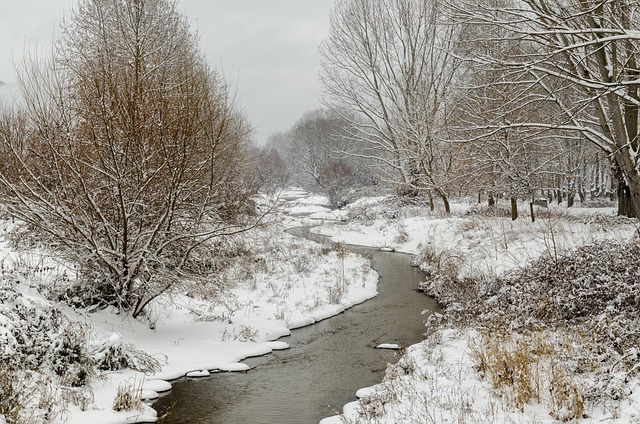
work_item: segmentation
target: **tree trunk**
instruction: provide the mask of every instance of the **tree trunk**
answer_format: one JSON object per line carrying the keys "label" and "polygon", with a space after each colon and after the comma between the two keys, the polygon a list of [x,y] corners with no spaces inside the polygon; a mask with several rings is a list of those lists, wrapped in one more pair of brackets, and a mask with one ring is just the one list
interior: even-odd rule
{"label": "tree trunk", "polygon": [[495,204],[495,200],[493,194],[494,193],[489,193],[488,196],[488,205],[489,207],[493,207]]}
{"label": "tree trunk", "polygon": [[517,220],[518,218],[517,199],[516,197],[511,197],[511,216],[512,220]]}
{"label": "tree trunk", "polygon": [[447,215],[450,214],[450,203],[449,203],[447,194],[443,191],[444,190],[436,189],[436,193],[439,195],[442,200],[444,204],[445,212]]}
{"label": "tree trunk", "polygon": [[620,179],[618,183],[617,193],[618,203],[618,216],[636,217],[636,211],[633,203],[631,191],[629,186],[625,183],[623,179]]}
{"label": "tree trunk", "polygon": [[534,205],[533,201],[531,201],[530,204],[530,214],[532,223],[535,222]]}
{"label": "tree trunk", "polygon": [[450,208],[450,204],[446,195],[443,195],[441,196],[444,204],[446,214],[449,215],[451,211]]}
{"label": "tree trunk", "polygon": [[638,213],[640,212],[640,175],[634,168],[632,171],[625,175],[621,167],[616,163],[614,163],[613,171],[614,171],[615,180],[617,180],[617,187],[616,192],[618,200],[618,215],[630,217],[638,217]]}

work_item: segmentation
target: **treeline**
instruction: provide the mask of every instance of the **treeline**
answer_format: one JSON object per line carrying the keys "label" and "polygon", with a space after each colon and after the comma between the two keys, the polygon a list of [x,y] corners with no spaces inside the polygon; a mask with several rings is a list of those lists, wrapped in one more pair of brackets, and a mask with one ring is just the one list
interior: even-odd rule
{"label": "treeline", "polygon": [[[459,194],[480,194],[490,201],[497,196],[534,201],[542,197],[571,202],[599,196],[618,198],[620,215],[635,216],[640,209],[640,173],[638,163],[638,107],[640,103],[638,58],[640,43],[637,16],[639,5],[636,1],[482,0],[344,0],[336,2],[332,11],[329,38],[321,45],[322,63],[321,79],[326,93],[326,107],[344,123],[341,150],[366,160],[368,172],[374,180],[390,182],[398,193],[436,198],[449,212],[449,197]],[[286,136],[295,142],[298,138],[293,128]],[[320,137],[316,143],[337,143]]]}

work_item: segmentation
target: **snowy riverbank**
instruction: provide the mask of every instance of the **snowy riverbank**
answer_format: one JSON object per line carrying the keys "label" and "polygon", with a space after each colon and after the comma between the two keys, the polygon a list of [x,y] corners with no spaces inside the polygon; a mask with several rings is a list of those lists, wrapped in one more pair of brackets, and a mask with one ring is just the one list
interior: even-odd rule
{"label": "snowy riverbank", "polygon": [[[540,423],[566,421],[631,423],[640,421],[640,381],[638,377],[640,357],[632,339],[622,343],[609,333],[640,334],[637,318],[621,306],[622,300],[600,301],[588,297],[601,290],[617,290],[620,296],[637,296],[637,285],[604,283],[601,288],[596,281],[618,278],[611,267],[619,261],[614,255],[599,269],[598,259],[582,259],[579,252],[563,261],[563,256],[574,249],[603,239],[624,243],[638,236],[634,221],[615,217],[612,208],[552,208],[551,213],[541,208],[535,224],[525,218],[513,222],[506,217],[495,217],[482,207],[456,203],[453,215],[446,217],[411,206],[396,209],[388,199],[362,199],[343,211],[325,217],[349,219],[347,226],[325,225],[315,230],[337,241],[409,252],[418,255],[418,263],[431,276],[425,288],[445,303],[445,316],[437,322],[428,322],[426,341],[409,347],[399,362],[388,367],[384,380],[378,385],[357,392],[359,401],[345,405],[343,415],[327,418],[321,423],[433,423],[450,422],[473,423]],[[580,293],[573,281],[582,277],[571,274],[555,277],[575,261],[583,261],[584,271],[593,273],[593,281]],[[576,322],[566,310],[585,307],[579,303],[603,305],[592,318],[588,313]],[[546,291],[556,293],[550,311],[546,313],[543,304]],[[551,275],[542,281],[536,270],[549,268]],[[519,279],[535,288],[517,289]],[[530,271],[523,267],[537,259]],[[603,245],[604,249],[615,250],[616,245]],[[638,270],[636,265],[627,271],[636,274]]]}
{"label": "snowy riverbank", "polygon": [[[17,253],[6,240],[2,244],[3,267],[0,304],[0,335],[3,356],[31,358],[36,350],[42,356],[33,360],[31,370],[19,369],[4,370],[7,384],[12,384],[13,398],[1,402],[8,419],[19,417],[26,422],[106,423],[153,422],[157,420],[157,412],[137,398],[152,399],[160,392],[171,389],[170,380],[185,376],[195,378],[207,375],[211,372],[244,371],[249,367],[240,361],[247,357],[267,354],[273,350],[288,348],[287,344],[276,340],[290,333],[291,329],[311,324],[337,314],[376,295],[377,276],[366,259],[350,253],[337,245],[321,245],[285,233],[281,220],[289,227],[299,225],[300,219],[288,214],[325,210],[316,204],[327,203],[324,198],[301,199],[302,193],[291,193],[270,224],[242,235],[241,245],[248,253],[228,269],[221,280],[225,290],[204,287],[201,293],[166,294],[154,301],[143,320],[135,320],[110,308],[93,312],[52,303],[39,293],[68,274],[68,269],[35,251]],[[78,340],[89,367],[106,355],[128,359],[131,365],[142,358],[156,366],[155,372],[144,373],[125,368],[102,372],[71,389],[55,371],[56,365],[72,328],[86,335]],[[130,410],[114,411],[113,404],[120,390],[120,399],[125,399]],[[10,222],[4,222],[3,231],[10,230]],[[59,316],[61,322],[53,322],[52,316]]]}
{"label": "snowy riverbank", "polygon": [[[241,252],[215,285],[187,293],[168,294],[157,299],[141,321],[110,309],[88,311],[50,302],[42,295],[70,278],[71,269],[36,251],[15,251],[5,237],[1,240],[0,333],[2,359],[21,360],[12,367],[0,369],[0,385],[5,395],[0,401],[0,416],[31,422],[106,423],[155,422],[158,414],[140,398],[151,399],[171,387],[170,380],[181,377],[198,378],[213,372],[246,371],[245,358],[289,347],[278,339],[296,328],[331,316],[376,295],[377,276],[366,259],[348,253],[338,244],[316,244],[287,234],[283,229],[303,225],[320,225],[312,230],[330,236],[335,241],[417,254],[417,263],[431,276],[424,288],[434,294],[447,306],[445,316],[428,321],[426,341],[407,347],[400,362],[389,366],[381,384],[358,391],[359,401],[345,406],[343,415],[322,420],[326,423],[453,422],[476,423],[530,423],[563,421],[632,423],[640,421],[640,382],[638,378],[638,349],[629,348],[638,335],[637,320],[623,308],[637,291],[631,283],[607,281],[608,267],[587,284],[592,292],[613,287],[619,297],[593,302],[585,292],[548,288],[540,278],[540,268],[555,276],[565,253],[598,240],[614,240],[621,244],[636,237],[636,222],[615,217],[612,209],[553,208],[550,214],[541,208],[535,224],[524,218],[516,221],[476,205],[456,203],[451,217],[430,212],[423,206],[397,206],[391,198],[362,199],[342,211],[328,211],[324,197],[290,191],[269,225],[243,235],[234,248]],[[576,322],[568,320],[564,305],[585,305],[599,315]],[[586,269],[600,260],[569,258]],[[13,227],[9,221],[1,221],[3,235]],[[529,271],[526,265],[537,259],[542,260]],[[555,297],[544,300],[544,293],[553,291]],[[509,286],[520,281],[532,282],[524,286]],[[113,411],[116,397],[122,411]],[[545,312],[545,301],[554,307]]]}

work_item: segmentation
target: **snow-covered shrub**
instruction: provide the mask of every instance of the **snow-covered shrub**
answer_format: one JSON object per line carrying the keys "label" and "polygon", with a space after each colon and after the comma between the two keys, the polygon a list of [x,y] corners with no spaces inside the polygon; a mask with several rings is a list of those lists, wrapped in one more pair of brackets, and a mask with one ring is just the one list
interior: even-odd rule
{"label": "snow-covered shrub", "polygon": [[479,204],[469,207],[464,213],[465,216],[478,216],[484,217],[511,218],[511,210],[510,206],[506,203],[502,204],[497,202],[495,205],[489,206],[485,204]]}
{"label": "snow-covered shrub", "polygon": [[53,361],[53,369],[57,375],[62,377],[61,382],[64,386],[75,387],[81,387],[85,385],[88,379],[94,372],[94,362],[87,352],[88,342],[88,332],[85,326],[79,323],[69,323],[64,329],[61,336],[61,341]]}
{"label": "snow-covered shrub", "polygon": [[337,279],[334,284],[331,284],[325,287],[328,303],[334,305],[340,304],[341,301],[345,294],[345,290],[344,283]]}
{"label": "snow-covered shrub", "polygon": [[[555,341],[553,369],[547,378],[555,391],[550,392],[552,412],[559,419],[570,419],[581,416],[585,403],[593,404],[620,400],[626,398],[630,392],[627,384],[631,378],[640,374],[638,347],[640,343],[640,317],[637,312],[640,308],[640,245],[637,241],[626,243],[602,241],[592,245],[584,246],[557,258],[542,257],[529,265],[497,278],[465,279],[443,276],[437,276],[426,284],[427,291],[436,296],[445,307],[448,321],[484,328],[499,329],[516,334],[527,334],[549,330],[562,337]],[[573,379],[579,377],[590,384],[579,384]]]}
{"label": "snow-covered shrub", "polygon": [[136,349],[130,344],[124,341],[119,334],[113,333],[109,338],[92,344],[91,349],[91,356],[99,370],[117,370],[127,368],[146,373],[151,373],[159,371],[161,367],[160,361],[143,351]]}
{"label": "snow-covered shrub", "polygon": [[294,242],[289,247],[289,249],[286,255],[288,258],[287,262],[291,264],[295,273],[299,273],[306,274],[312,271],[317,265],[318,257],[321,255],[317,246],[306,246],[302,243]]}
{"label": "snow-covered shrub", "polygon": [[457,278],[461,267],[464,261],[460,255],[449,249],[443,249],[438,251],[433,244],[428,242],[424,244],[419,244],[419,252],[413,259],[411,264],[420,268],[426,275],[427,279],[433,278],[437,276],[444,276],[453,278]]}
{"label": "snow-covered shrub", "polygon": [[[578,249],[558,258],[542,257],[526,267],[497,278],[467,279],[443,278],[438,281],[437,294],[443,304],[462,303],[462,313],[474,315],[489,321],[495,318],[510,322],[510,328],[524,328],[533,329],[550,324],[576,324],[593,319],[594,323],[610,314],[620,317],[624,315],[632,317],[640,306],[640,243],[623,244],[607,241],[602,241]],[[617,325],[626,327],[625,322],[618,320]],[[460,287],[468,287],[468,290],[459,291]],[[427,259],[434,260],[426,254]]]}
{"label": "snow-covered shrub", "polygon": [[0,362],[6,366],[26,369],[37,370],[44,366],[52,366],[58,352],[65,349],[64,343],[61,337],[68,323],[66,317],[57,309],[46,302],[30,296],[26,296],[9,287],[0,287]]}
{"label": "snow-covered shrub", "polygon": [[351,205],[348,210],[347,217],[348,221],[354,221],[364,223],[370,223],[376,220],[382,219],[389,220],[396,220],[404,217],[403,209],[401,203],[400,205],[402,197],[391,196],[391,197],[380,198],[377,202],[355,203]]}
{"label": "snow-covered shrub", "polygon": [[406,226],[401,222],[396,226],[397,233],[395,237],[394,238],[393,242],[397,244],[403,244],[409,241],[410,239]]}

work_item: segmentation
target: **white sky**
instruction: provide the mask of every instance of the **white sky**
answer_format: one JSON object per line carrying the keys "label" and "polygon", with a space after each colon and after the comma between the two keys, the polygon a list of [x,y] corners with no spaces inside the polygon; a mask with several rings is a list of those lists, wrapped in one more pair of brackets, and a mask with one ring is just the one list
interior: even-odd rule
{"label": "white sky", "polygon": [[[223,70],[237,88],[238,101],[256,130],[255,139],[261,143],[273,132],[287,130],[306,111],[320,107],[321,88],[318,80],[319,62],[318,46],[328,33],[328,16],[332,0],[178,0],[178,6],[186,15],[201,37],[200,46],[211,65]],[[16,78],[13,64],[20,61],[26,46],[46,46],[51,42],[64,13],[68,12],[76,0],[0,0],[0,80],[12,85]]]}

